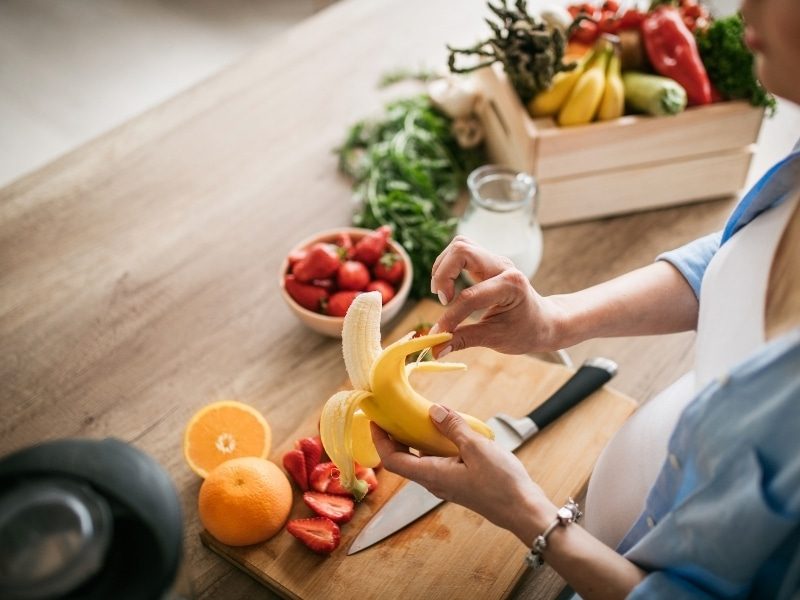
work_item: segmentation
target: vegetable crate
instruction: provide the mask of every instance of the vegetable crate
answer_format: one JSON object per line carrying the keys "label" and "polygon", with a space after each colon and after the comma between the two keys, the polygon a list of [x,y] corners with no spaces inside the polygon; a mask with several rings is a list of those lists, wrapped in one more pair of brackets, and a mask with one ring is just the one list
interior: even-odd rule
{"label": "vegetable crate", "polygon": [[480,95],[476,112],[485,129],[488,154],[491,161],[534,174],[539,188],[539,220],[544,225],[561,224],[735,195],[744,185],[763,116],[763,109],[753,107],[745,102],[725,102],[689,109],[677,115],[667,117],[625,116],[615,120],[572,127],[558,127],[552,119],[532,119],[500,68],[492,67],[478,70],[472,75]]}

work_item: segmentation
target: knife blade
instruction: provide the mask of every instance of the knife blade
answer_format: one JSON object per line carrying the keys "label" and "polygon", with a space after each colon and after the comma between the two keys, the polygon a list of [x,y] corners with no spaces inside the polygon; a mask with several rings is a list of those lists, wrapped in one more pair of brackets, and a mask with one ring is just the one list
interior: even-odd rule
{"label": "knife blade", "polygon": [[[610,359],[599,357],[587,360],[555,393],[524,417],[516,418],[500,413],[486,421],[495,434],[495,441],[508,450],[513,452],[537,433],[609,381],[617,373],[617,365]],[[405,527],[444,502],[416,482],[409,481],[384,504],[361,531],[349,548],[347,554],[351,555],[373,545]]]}

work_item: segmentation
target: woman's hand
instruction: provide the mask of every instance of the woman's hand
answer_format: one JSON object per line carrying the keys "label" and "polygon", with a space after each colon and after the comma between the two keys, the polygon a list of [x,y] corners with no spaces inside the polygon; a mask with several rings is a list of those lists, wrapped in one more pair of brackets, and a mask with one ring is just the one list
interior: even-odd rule
{"label": "woman's hand", "polygon": [[384,467],[389,470],[421,484],[439,498],[460,504],[480,514],[497,525],[513,532],[524,544],[529,545],[554,517],[557,509],[547,498],[539,486],[532,481],[521,462],[512,454],[493,441],[473,431],[458,413],[435,403],[431,409],[431,417],[436,428],[457,446],[460,456],[454,457],[416,456],[409,453],[407,448],[391,439],[382,429],[372,423],[372,436]]}
{"label": "woman's hand", "polygon": [[[473,346],[485,346],[504,353],[517,354],[535,351],[548,351],[560,348],[560,334],[563,312],[557,303],[538,294],[524,275],[506,258],[493,254],[462,236],[457,236],[439,256],[432,267],[432,290],[448,308],[433,330],[453,332],[453,339],[444,346],[436,348],[434,353],[439,357],[451,351]],[[455,296],[455,281],[465,269],[476,283]],[[475,324],[461,324],[472,312],[485,310],[481,319]]]}

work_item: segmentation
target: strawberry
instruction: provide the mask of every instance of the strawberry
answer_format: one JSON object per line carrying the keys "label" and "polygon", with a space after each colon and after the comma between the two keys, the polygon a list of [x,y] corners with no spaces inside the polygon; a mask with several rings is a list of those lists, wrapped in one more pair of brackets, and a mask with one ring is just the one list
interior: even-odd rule
{"label": "strawberry", "polygon": [[381,279],[395,285],[399,284],[402,281],[405,270],[404,263],[399,255],[391,252],[386,252],[375,265],[373,271],[376,278]]}
{"label": "strawberry", "polygon": [[303,249],[292,251],[287,257],[289,265],[289,271],[291,271],[295,264],[306,258],[308,254],[308,250]]}
{"label": "strawberry", "polygon": [[391,227],[384,225],[360,239],[356,244],[354,248],[354,258],[368,266],[374,265],[381,257],[387,245],[388,240],[391,236]]}
{"label": "strawberry", "polygon": [[328,291],[323,288],[298,281],[295,275],[284,275],[284,285],[288,294],[302,307],[315,312],[319,312],[329,297]]}
{"label": "strawberry", "polygon": [[313,551],[322,554],[328,554],[338,547],[340,540],[340,529],[338,525],[330,519],[323,517],[313,517],[315,518],[293,519],[288,522],[286,528],[289,533],[294,536]]}
{"label": "strawberry", "polygon": [[362,467],[362,466],[356,463],[356,478],[363,481],[368,484],[368,493],[372,492],[378,487],[378,483],[375,471],[371,468]]}
{"label": "strawberry", "polygon": [[325,309],[325,313],[330,316],[343,317],[356,296],[362,292],[359,291],[339,291],[330,296]]}
{"label": "strawberry", "polygon": [[337,274],[337,283],[339,288],[343,290],[364,290],[367,285],[370,281],[370,274],[368,269],[363,263],[356,261],[346,261],[340,265]]}
{"label": "strawberry", "polygon": [[289,474],[301,490],[305,491],[309,489],[309,479],[307,471],[304,453],[299,449],[294,449],[287,452],[283,455],[282,462],[285,469]]}
{"label": "strawberry", "polygon": [[340,264],[340,260],[335,245],[324,243],[315,243],[308,249],[308,253],[306,257],[295,264],[293,268],[293,273],[301,282],[309,282],[315,279],[323,279],[328,278],[335,274],[338,269]]}
{"label": "strawberry", "polygon": [[388,282],[380,280],[375,280],[367,284],[366,291],[377,291],[381,293],[382,299],[382,304],[385,304],[391,300],[395,295],[395,289]]}
{"label": "strawberry", "polygon": [[340,232],[337,237],[336,244],[338,247],[338,254],[345,260],[352,258],[354,254],[354,248],[352,240],[349,234],[345,232]]}
{"label": "strawberry", "polygon": [[295,443],[296,448],[300,450],[304,455],[306,472],[309,479],[313,470],[321,461],[323,450],[322,442],[319,436],[315,436],[299,439]]}
{"label": "strawberry", "polygon": [[328,518],[336,523],[345,523],[351,520],[354,513],[354,502],[351,498],[322,493],[314,491],[308,491],[303,494],[303,499],[307,506],[320,516]]}
{"label": "strawberry", "polygon": [[325,462],[317,465],[311,472],[309,479],[309,484],[312,489],[319,492],[338,495],[351,496],[350,492],[343,487],[339,480],[339,472],[334,463],[330,462]]}

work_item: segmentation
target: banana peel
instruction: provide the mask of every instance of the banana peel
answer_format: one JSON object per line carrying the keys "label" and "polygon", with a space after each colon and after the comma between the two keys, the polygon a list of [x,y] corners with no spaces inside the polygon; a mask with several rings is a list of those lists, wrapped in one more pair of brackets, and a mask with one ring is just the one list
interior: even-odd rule
{"label": "banana peel", "polygon": [[[409,374],[415,371],[438,372],[465,370],[466,366],[460,363],[441,363],[434,361],[406,365],[406,358],[413,353],[444,343],[453,337],[449,332],[415,337],[413,331],[383,350],[380,341],[381,294],[376,291],[357,295],[348,310],[343,323],[342,346],[345,365],[355,389],[338,392],[329,398],[323,409],[320,421],[320,434],[324,448],[339,470],[340,483],[359,501],[366,495],[367,485],[355,477],[355,462],[367,466],[377,466],[379,458],[372,442],[368,421],[373,421],[399,442],[426,454],[445,456],[456,456],[458,451],[454,444],[439,432],[431,423],[428,412],[432,403],[414,390],[409,381]],[[462,415],[472,429],[490,439],[495,436],[485,423],[469,415]]]}

